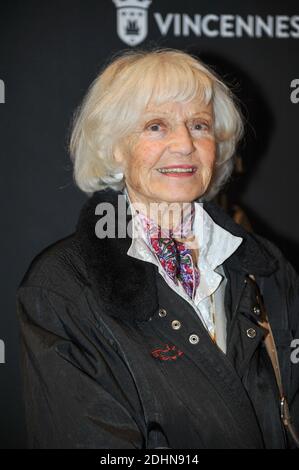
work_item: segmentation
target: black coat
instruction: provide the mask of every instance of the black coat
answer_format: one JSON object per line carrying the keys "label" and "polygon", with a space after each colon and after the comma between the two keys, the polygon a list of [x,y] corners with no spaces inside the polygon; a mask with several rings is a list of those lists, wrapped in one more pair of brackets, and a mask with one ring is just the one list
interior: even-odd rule
{"label": "black coat", "polygon": [[[245,282],[248,274],[254,274],[266,306],[277,345],[283,381],[295,425],[299,428],[299,365],[290,360],[292,338],[299,338],[299,282],[298,275],[276,246],[261,236],[247,232],[214,203],[206,202],[203,206],[216,223],[244,240],[238,248],[223,264],[227,280],[225,299],[228,338],[226,355],[215,345],[190,305],[169,288],[154,265],[131,257],[126,254],[131,242],[131,237],[98,239],[95,234],[95,225],[99,218],[94,211],[99,202],[112,202],[116,208],[118,192],[107,190],[95,193],[86,203],[81,212],[75,233],[47,248],[34,259],[18,290],[17,306],[21,330],[22,353],[21,358],[29,442],[29,447],[40,448],[195,448],[283,448],[293,446],[280,421],[279,395],[271,363],[264,346],[264,329],[257,324],[256,299],[250,283]],[[172,327],[172,320],[181,320],[182,327],[177,330]],[[189,337],[196,334],[200,341],[191,343]],[[250,328],[254,329],[255,335],[247,336]]]}

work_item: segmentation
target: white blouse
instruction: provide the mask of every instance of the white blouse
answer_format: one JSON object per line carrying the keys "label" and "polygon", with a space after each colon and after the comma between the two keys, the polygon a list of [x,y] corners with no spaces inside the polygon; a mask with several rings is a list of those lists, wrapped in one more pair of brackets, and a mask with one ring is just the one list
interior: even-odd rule
{"label": "white blouse", "polygon": [[176,284],[167,274],[164,270],[156,255],[149,245],[141,223],[131,202],[126,187],[124,192],[129,203],[132,216],[132,242],[127,253],[130,256],[147,262],[151,262],[158,267],[159,272],[169,286],[192,306],[212,338],[215,338],[217,344],[224,353],[226,352],[226,316],[224,306],[224,299],[226,280],[222,264],[238,247],[242,243],[243,238],[235,236],[214,222],[208,213],[203,209],[203,203],[195,202],[195,209],[193,229],[199,247],[198,268],[200,272],[200,282],[193,299],[188,296],[181,283]]}

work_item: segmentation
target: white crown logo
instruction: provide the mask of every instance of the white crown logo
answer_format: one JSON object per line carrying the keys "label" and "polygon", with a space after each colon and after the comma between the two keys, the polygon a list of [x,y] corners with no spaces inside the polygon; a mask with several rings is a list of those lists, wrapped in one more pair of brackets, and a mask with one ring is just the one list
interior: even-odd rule
{"label": "white crown logo", "polygon": [[153,1],[151,0],[113,0],[113,1],[117,8],[121,8],[126,7],[126,8],[130,7],[147,9],[151,3]]}
{"label": "white crown logo", "polygon": [[118,35],[122,41],[131,46],[135,46],[140,43],[146,38],[148,30],[148,13],[147,9],[152,2],[152,0],[113,0],[113,2],[116,6],[117,18],[117,31]]}

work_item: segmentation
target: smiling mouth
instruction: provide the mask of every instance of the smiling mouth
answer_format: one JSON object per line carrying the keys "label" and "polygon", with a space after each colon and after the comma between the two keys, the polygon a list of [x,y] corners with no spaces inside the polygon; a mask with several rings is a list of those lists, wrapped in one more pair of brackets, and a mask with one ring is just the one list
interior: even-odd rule
{"label": "smiling mouth", "polygon": [[165,174],[192,174],[196,172],[197,168],[195,167],[185,166],[187,167],[181,166],[177,166],[179,167],[169,167],[159,168],[157,169],[160,173]]}

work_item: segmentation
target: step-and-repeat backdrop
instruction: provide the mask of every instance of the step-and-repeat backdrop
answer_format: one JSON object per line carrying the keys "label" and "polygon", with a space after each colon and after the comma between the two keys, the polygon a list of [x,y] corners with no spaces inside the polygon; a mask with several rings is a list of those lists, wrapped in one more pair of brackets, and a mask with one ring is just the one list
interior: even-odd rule
{"label": "step-and-repeat backdrop", "polygon": [[241,2],[237,0],[87,0],[62,1],[58,0],[2,0],[0,7],[0,108],[2,249],[1,262],[2,276],[0,328],[0,447],[25,447],[25,431],[19,371],[18,329],[15,311],[15,291],[33,257],[45,247],[73,231],[79,210],[85,198],[74,186],[67,148],[72,114],[103,65],[119,50],[132,48],[171,47],[185,50],[200,57],[222,76],[242,102],[242,111],[246,118],[246,136],[240,148],[240,164],[227,194],[230,209],[236,205],[244,212],[254,230],[276,242],[298,270],[299,262],[298,174],[299,168],[298,135],[299,99],[299,4],[295,1],[261,1]]}

